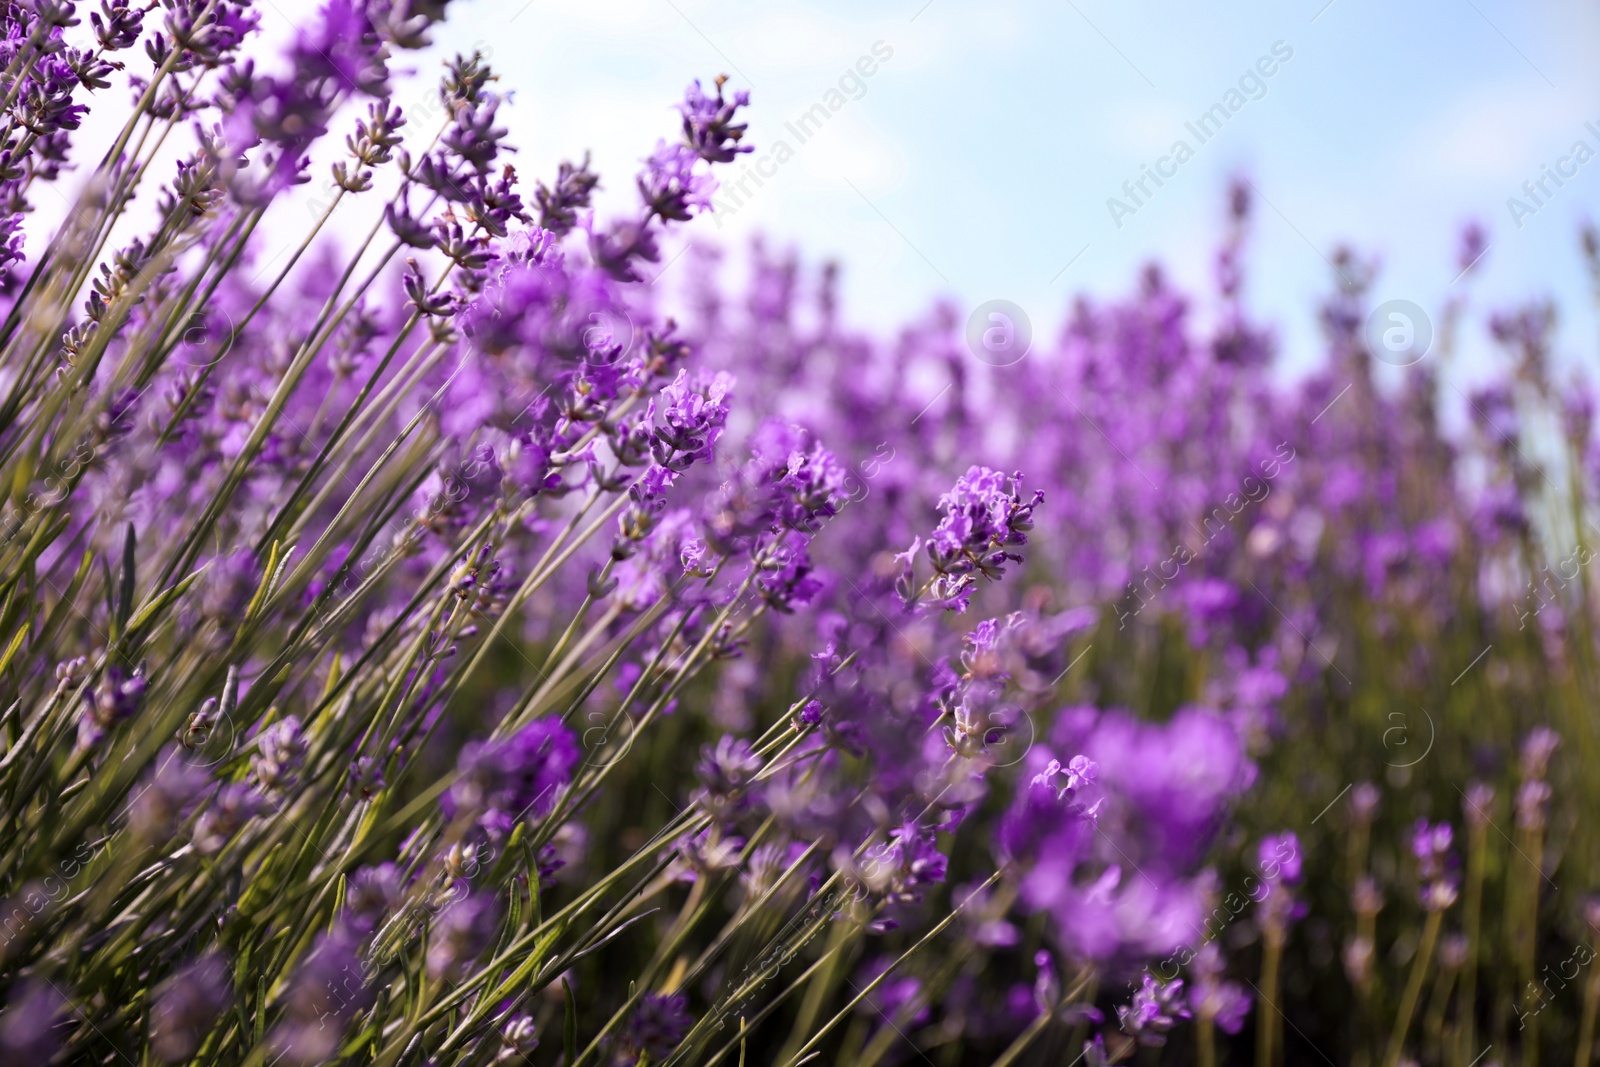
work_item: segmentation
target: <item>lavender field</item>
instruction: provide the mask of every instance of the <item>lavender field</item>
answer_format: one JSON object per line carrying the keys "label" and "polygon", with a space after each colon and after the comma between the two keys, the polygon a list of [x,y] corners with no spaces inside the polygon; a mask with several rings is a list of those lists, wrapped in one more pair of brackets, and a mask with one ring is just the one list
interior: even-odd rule
{"label": "lavender field", "polygon": [[[760,94],[703,69],[637,150],[639,173],[597,173],[580,142],[554,173],[520,174],[504,123],[517,65],[475,52],[433,62],[446,5],[418,0],[330,0],[279,47],[248,0],[0,0],[0,1005],[0,1064],[656,1067],[1195,1064],[1501,1067],[1596,1062],[1600,947],[1600,599],[1600,454],[1591,350],[1563,358],[1553,302],[1475,298],[1493,235],[1468,222],[1447,254],[1457,278],[1439,307],[1382,299],[1379,257],[1352,246],[1330,252],[1314,351],[1285,352],[1283,326],[1251,309],[1263,199],[1248,174],[1215,191],[1209,282],[1196,288],[1154,262],[1106,296],[1065,296],[1049,322],[1001,300],[971,308],[935,299],[909,322],[859,324],[840,267],[794,252],[720,242],[711,218],[747,199]],[[1600,231],[1578,226],[1567,245],[1600,294]],[[1490,384],[1457,373],[1468,339],[1495,352]],[[678,299],[653,284],[681,256]],[[94,111],[110,147],[79,143]],[[630,210],[605,211],[598,190],[626,192]],[[312,190],[311,211],[268,212]]]}

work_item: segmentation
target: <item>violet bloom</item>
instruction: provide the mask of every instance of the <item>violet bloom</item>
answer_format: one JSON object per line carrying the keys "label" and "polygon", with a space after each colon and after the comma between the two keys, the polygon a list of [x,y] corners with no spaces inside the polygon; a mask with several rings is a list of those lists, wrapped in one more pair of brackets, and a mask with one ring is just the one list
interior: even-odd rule
{"label": "violet bloom", "polygon": [[1165,1044],[1167,1032],[1180,1020],[1191,1018],[1191,1012],[1183,997],[1184,981],[1158,982],[1146,971],[1142,976],[1142,986],[1135,994],[1130,1005],[1118,1006],[1120,1028],[1143,1045],[1158,1046]]}
{"label": "violet bloom", "polygon": [[194,824],[192,838],[196,850],[203,855],[213,856],[221,852],[250,821],[261,814],[265,805],[258,793],[244,782],[231,782],[221,787],[204,805]]}
{"label": "violet bloom", "polygon": [[[1025,910],[1048,912],[1062,945],[1076,956],[1130,968],[1186,944],[1204,922],[1209,885],[1196,868],[1235,796],[1249,784],[1254,773],[1236,728],[1218,715],[1197,708],[1182,709],[1166,724],[1142,722],[1123,712],[1070,707],[1060,713],[1049,743],[1058,750],[1079,750],[1094,767],[1092,780],[1086,780],[1087,764],[1050,767],[1051,751],[1036,745],[1025,758],[1023,780],[1034,783],[1018,793],[999,827],[1002,850],[1022,868],[1019,901]],[[1063,783],[1072,790],[1065,802],[1058,792]]]}
{"label": "violet bloom", "polygon": [[723,88],[727,81],[726,75],[715,78],[715,98],[706,94],[697,78],[687,89],[684,102],[678,106],[683,118],[684,141],[702,158],[713,163],[731,163],[737,154],[753,152],[752,146],[738,144],[747,129],[746,124],[733,122],[739,108],[749,104],[749,93],[743,90],[735,92],[730,100],[724,97]]}
{"label": "violet bloom", "polygon": [[1370,825],[1376,814],[1381,798],[1381,792],[1377,786],[1370,782],[1360,782],[1355,785],[1350,794],[1350,811],[1353,820],[1361,824]]}
{"label": "violet bloom", "polygon": [[174,745],[165,749],[158,755],[155,769],[148,774],[130,802],[127,815],[128,825],[133,835],[148,845],[166,843],[174,830],[191,814],[195,804],[212,782],[208,773],[183,761],[179,756],[181,750]]}
{"label": "violet bloom", "polygon": [[83,749],[93,748],[114,727],[132,718],[142,705],[147,686],[141,668],[129,673],[114,665],[107,669],[105,678],[99,687],[85,695],[86,706],[78,728],[78,746]]}
{"label": "violet bloom", "polygon": [[451,816],[457,809],[476,812],[479,826],[495,841],[509,835],[516,823],[524,819],[538,820],[551,811],[582,756],[574,732],[555,717],[537,718],[507,739],[470,743],[463,749],[458,764],[460,774],[448,795]]}
{"label": "violet bloom", "polygon": [[725,735],[713,746],[703,746],[701,759],[696,767],[696,773],[702,784],[690,801],[719,822],[726,823],[735,819],[748,807],[749,799],[747,792],[750,783],[762,765],[747,740]]}
{"label": "violet bloom", "polygon": [[703,462],[711,458],[726,423],[734,380],[729,374],[719,373],[702,382],[681,369],[673,382],[661,390],[659,400],[652,399],[646,409],[646,421],[660,420],[653,430],[652,451],[658,464],[668,471],[682,471],[695,462]]}
{"label": "violet bloom", "polygon": [[[864,1015],[875,1028],[888,1024],[904,1008],[915,1004],[915,1009],[904,1023],[896,1021],[896,1025],[921,1026],[930,1017],[930,1007],[922,997],[923,983],[917,976],[901,973],[884,978],[857,1006],[856,1010]],[[859,990],[882,977],[894,961],[885,957],[876,959],[864,967],[852,984]]]}
{"label": "violet bloom", "polygon": [[972,466],[938,502],[943,517],[927,543],[927,552],[939,577],[935,593],[951,610],[964,610],[972,593],[976,574],[995,581],[1003,574],[1005,563],[1022,561],[1020,556],[1006,549],[1026,543],[1026,532],[1032,528],[1032,514],[1043,500],[1043,493],[1036,491],[1030,501],[1022,500],[1019,473],[1009,478],[987,467]]}
{"label": "violet bloom", "polygon": [[1043,771],[1031,780],[1030,786],[1055,789],[1058,800],[1069,803],[1084,789],[1093,783],[1098,769],[1093,761],[1080,754],[1071,758],[1065,768],[1057,759],[1051,759]]}
{"label": "violet bloom", "polygon": [[1442,911],[1455,902],[1457,894],[1457,879],[1452,870],[1455,858],[1451,851],[1453,833],[1448,823],[1431,824],[1425,819],[1418,819],[1413,832],[1412,851],[1418,863],[1419,878],[1422,882],[1421,899],[1424,907],[1430,911]]}
{"label": "violet bloom", "polygon": [[278,1062],[304,1067],[325,1064],[337,1050],[349,1025],[371,1006],[373,995],[367,984],[367,972],[354,937],[346,929],[336,928],[334,932],[318,935],[309,954],[294,968],[286,999],[284,1017],[273,1030],[271,1044],[281,1058]]}
{"label": "violet bloom", "polygon": [[700,157],[689,147],[682,145],[668,145],[663,141],[646,161],[646,167],[637,180],[641,198],[652,213],[666,220],[688,221],[694,213],[708,209],[718,183],[709,174],[698,172]]}
{"label": "violet bloom", "polygon": [[1240,984],[1223,978],[1225,963],[1220,949],[1214,941],[1208,941],[1197,952],[1190,966],[1194,983],[1190,991],[1189,1004],[1194,1013],[1203,1018],[1211,1018],[1218,1028],[1229,1034],[1239,1033],[1252,1005],[1252,995]]}
{"label": "violet bloom", "polygon": [[297,716],[289,715],[262,730],[256,737],[256,752],[250,760],[251,774],[260,789],[270,795],[281,795],[294,787],[308,747],[300,720]]}
{"label": "violet bloom", "polygon": [[637,1061],[641,1055],[653,1062],[661,1062],[669,1056],[688,1032],[693,1022],[688,1010],[688,998],[681,994],[666,994],[648,993],[641,998],[626,1028],[622,1043],[628,1055],[624,1062],[631,1064]]}
{"label": "violet bloom", "polygon": [[1520,767],[1523,778],[1531,780],[1543,780],[1547,774],[1549,761],[1555,750],[1560,744],[1560,736],[1547,727],[1540,726],[1534,729],[1524,741],[1520,754]]}
{"label": "violet bloom", "polygon": [[1258,847],[1257,860],[1263,877],[1268,883],[1294,885],[1301,881],[1302,859],[1300,845],[1297,835],[1292,831],[1286,831],[1281,834],[1264,836]]}
{"label": "violet bloom", "polygon": [[357,758],[352,765],[347,787],[352,795],[362,800],[370,800],[385,787],[384,767],[382,762],[374,758],[362,756]]}
{"label": "violet bloom", "polygon": [[1490,814],[1495,800],[1495,791],[1493,786],[1483,782],[1472,782],[1463,795],[1463,816],[1469,828],[1480,830],[1487,828],[1491,822]]}
{"label": "violet bloom", "polygon": [[918,824],[909,822],[890,831],[889,840],[867,847],[859,863],[849,862],[857,877],[859,886],[873,896],[895,903],[913,903],[920,900],[926,886],[945,881],[947,858],[938,850],[934,831]]}
{"label": "violet bloom", "polygon": [[231,980],[223,957],[213,953],[201,957],[180,970],[155,990],[150,1013],[151,1048],[162,1061],[173,1064],[187,1062],[194,1056],[206,1035],[232,1002]]}
{"label": "violet bloom", "polygon": [[599,176],[589,170],[589,157],[586,153],[581,164],[575,166],[569,162],[560,163],[553,187],[547,187],[541,182],[536,185],[535,202],[539,209],[538,225],[559,237],[569,232],[576,223],[579,213],[588,207],[593,190],[599,182]]}
{"label": "violet bloom", "polygon": [[7,1064],[45,1064],[49,1062],[70,1032],[62,1027],[70,1006],[63,996],[47,981],[28,979],[17,983],[11,990],[5,1010],[0,1013],[0,1053]]}
{"label": "violet bloom", "polygon": [[346,920],[354,930],[364,935],[372,933],[399,907],[404,898],[404,887],[400,870],[394,863],[386,862],[379,865],[359,868],[350,875],[345,891],[344,912]]}
{"label": "violet bloom", "polygon": [[495,1058],[495,1064],[522,1064],[531,1062],[531,1056],[539,1043],[533,1018],[525,1014],[520,1014],[515,1016],[501,1028],[501,1047]]}
{"label": "violet bloom", "polygon": [[1295,900],[1291,887],[1300,882],[1302,867],[1300,845],[1297,835],[1290,830],[1280,834],[1264,836],[1258,847],[1257,862],[1263,884],[1263,896],[1258,898],[1261,916],[1260,922],[1270,936],[1281,938],[1290,921],[1302,914],[1305,906]]}
{"label": "violet bloom", "polygon": [[478,893],[467,895],[450,903],[432,922],[426,959],[428,971],[433,978],[459,978],[473,962],[491,945],[500,921],[499,909],[494,899],[487,894]]}

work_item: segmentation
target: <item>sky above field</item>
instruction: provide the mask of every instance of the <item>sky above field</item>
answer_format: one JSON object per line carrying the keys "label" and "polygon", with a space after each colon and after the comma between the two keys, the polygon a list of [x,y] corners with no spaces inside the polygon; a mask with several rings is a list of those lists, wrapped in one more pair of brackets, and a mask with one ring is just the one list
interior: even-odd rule
{"label": "sky above field", "polygon": [[[1036,334],[1053,335],[1073,294],[1127,292],[1141,264],[1159,258],[1187,286],[1208,285],[1228,176],[1243,173],[1259,191],[1249,293],[1258,314],[1279,324],[1288,366],[1311,365],[1318,340],[1314,302],[1330,287],[1332,250],[1343,241],[1383,261],[1373,300],[1408,299],[1431,311],[1469,284],[1479,313],[1540,296],[1561,300],[1563,357],[1591,364],[1597,322],[1575,232],[1600,201],[1600,9],[1571,0],[1440,0],[1403,4],[1374,0],[1233,0],[1200,4],[1127,0],[894,0],[882,3],[692,0],[510,0],[453,4],[435,51],[485,48],[513,97],[502,113],[527,178],[550,176],[559,161],[590,151],[605,180],[600,211],[631,209],[637,163],[676,123],[670,106],[690,79],[724,73],[752,94],[749,141],[756,146],[718,196],[719,216],[696,221],[689,232],[740,249],[754,236],[844,265],[845,312],[856,326],[887,336],[942,297],[966,310],[992,298],[1013,301],[1031,316]],[[1490,248],[1474,277],[1457,281],[1456,232],[1470,218],[1488,227]],[[282,36],[315,5],[264,0],[264,30]],[[1481,341],[1465,345],[1466,370],[1483,369],[1492,349]],[[432,57],[416,65],[433,78]]]}

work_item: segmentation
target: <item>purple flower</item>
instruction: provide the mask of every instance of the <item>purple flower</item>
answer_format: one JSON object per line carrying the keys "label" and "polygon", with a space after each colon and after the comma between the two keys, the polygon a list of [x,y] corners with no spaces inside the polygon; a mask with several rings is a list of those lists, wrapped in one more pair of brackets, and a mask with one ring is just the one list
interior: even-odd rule
{"label": "purple flower", "polygon": [[147,685],[141,669],[135,669],[131,674],[114,665],[107,669],[105,679],[99,687],[85,695],[87,706],[79,722],[78,743],[80,748],[89,749],[98,743],[108,731],[136,715],[142,705]]}
{"label": "purple flower", "polygon": [[1257,860],[1264,879],[1270,883],[1293,885],[1300,881],[1302,866],[1301,850],[1297,835],[1292,831],[1286,831],[1278,835],[1269,835],[1263,838],[1258,847]]}
{"label": "purple flower", "polygon": [[471,963],[490,947],[500,922],[499,908],[493,898],[484,893],[472,893],[450,902],[432,921],[427,952],[428,973],[435,978],[460,978]]}
{"label": "purple flower", "polygon": [[716,96],[712,97],[703,92],[698,78],[687,88],[684,102],[678,106],[683,116],[683,130],[685,141],[693,151],[708,162],[725,163],[733,161],[737,154],[753,152],[752,146],[738,144],[747,129],[746,124],[733,122],[738,108],[749,105],[749,92],[740,90],[734,93],[731,100],[724,98],[723,87],[727,79],[720,75],[715,81]]}
{"label": "purple flower", "polygon": [[1030,786],[1054,789],[1059,800],[1068,800],[1093,783],[1098,769],[1093,761],[1080,754],[1071,758],[1065,768],[1057,759],[1051,759],[1042,772],[1031,779]]}
{"label": "purple flower", "polygon": [[459,775],[448,796],[454,810],[476,811],[478,823],[495,841],[509,835],[516,823],[525,819],[538,820],[551,811],[582,756],[573,731],[555,718],[538,718],[506,739],[470,743],[463,749],[458,764]]}
{"label": "purple flower", "polygon": [[988,467],[972,466],[939,501],[942,519],[925,546],[938,577],[935,593],[939,600],[952,610],[964,610],[972,592],[975,574],[994,581],[1003,575],[1006,562],[1021,562],[1021,556],[1006,549],[1026,543],[1026,532],[1032,528],[1032,513],[1044,499],[1041,491],[1025,502],[1020,494],[1020,473],[1009,479]]}
{"label": "purple flower", "polygon": [[495,1059],[496,1064],[522,1064],[531,1062],[530,1058],[539,1043],[533,1018],[525,1014],[518,1014],[505,1023],[501,1030],[501,1048]]}
{"label": "purple flower", "polygon": [[338,929],[318,935],[309,954],[294,967],[284,1005],[284,1017],[272,1031],[271,1043],[283,1062],[303,1067],[326,1063],[338,1048],[351,1023],[372,1004],[373,994],[367,983],[367,972],[350,932]]}
{"label": "purple flower", "polygon": [[733,381],[731,376],[720,373],[703,382],[697,382],[685,371],[680,371],[673,382],[661,391],[659,403],[652,399],[647,410],[647,419],[660,418],[654,433],[653,452],[658,464],[667,471],[680,471],[695,463],[710,460],[726,422]]}
{"label": "purple flower", "polygon": [[209,774],[200,768],[190,765],[180,758],[180,749],[174,746],[163,749],[157,757],[155,768],[148,774],[128,805],[127,818],[129,828],[137,838],[148,844],[157,845],[166,843],[177,826],[191,814],[196,803],[212,784]]}
{"label": "purple flower", "polygon": [[1421,896],[1423,906],[1430,911],[1442,911],[1454,903],[1457,895],[1457,879],[1453,871],[1455,857],[1451,851],[1453,834],[1449,823],[1430,824],[1426,819],[1417,819],[1412,836],[1412,851],[1418,863],[1419,876],[1422,881]]}
{"label": "purple flower", "polygon": [[350,793],[362,800],[370,800],[386,786],[383,763],[374,758],[363,756],[357,758],[352,765],[348,785]]}
{"label": "purple flower", "polygon": [[1158,982],[1147,972],[1142,975],[1142,984],[1129,1005],[1118,1006],[1118,1018],[1122,1030],[1143,1045],[1158,1046],[1165,1044],[1166,1034],[1178,1020],[1191,1018],[1191,1013],[1183,996],[1184,981]]}
{"label": "purple flower", "polygon": [[252,757],[250,763],[252,777],[261,790],[271,795],[282,795],[294,786],[308,748],[299,717],[290,714],[262,730],[256,737],[256,752]]}
{"label": "purple flower", "polygon": [[266,806],[259,794],[244,782],[231,782],[219,788],[203,806],[194,824],[192,838],[196,850],[203,855],[213,856],[221,852],[249,822],[261,814]]}
{"label": "purple flower", "polygon": [[1412,837],[1412,851],[1418,862],[1420,876],[1425,879],[1436,878],[1443,874],[1450,852],[1453,836],[1451,826],[1447,823],[1430,824],[1426,819],[1418,819]]}
{"label": "purple flower", "polygon": [[1236,1034],[1241,1030],[1252,1004],[1251,994],[1239,983],[1222,979],[1224,964],[1221,951],[1214,941],[1207,941],[1196,953],[1191,965],[1194,984],[1190,991],[1189,1002],[1191,1010],[1202,1017],[1213,1019],[1218,1028],[1229,1034]]}
{"label": "purple flower", "polygon": [[60,1047],[68,1033],[62,1026],[70,1006],[50,982],[34,979],[20,981],[11,989],[5,1010],[0,1015],[0,1048],[6,1063],[27,1064],[47,1064]]}
{"label": "purple flower", "polygon": [[1542,726],[1532,730],[1524,741],[1520,754],[1520,770],[1525,779],[1543,779],[1547,773],[1549,761],[1555,750],[1560,744],[1560,736],[1550,729]]}
{"label": "purple flower", "polygon": [[714,747],[705,746],[695,771],[701,783],[690,801],[720,822],[727,822],[737,818],[749,804],[747,791],[755,774],[761,769],[762,764],[747,741],[725,734]]}
{"label": "purple flower", "polygon": [[670,1055],[687,1033],[693,1022],[689,1014],[687,997],[681,994],[666,994],[648,993],[641,998],[628,1023],[623,1038],[623,1046],[632,1056],[626,1061],[631,1063],[642,1055],[654,1062],[660,1062]]}
{"label": "purple flower", "polygon": [[581,164],[575,167],[569,161],[560,164],[553,188],[538,183],[535,194],[535,201],[539,208],[539,226],[559,237],[569,232],[576,223],[579,213],[588,208],[592,192],[598,183],[600,177],[589,170],[589,156],[586,154]]}
{"label": "purple flower", "polygon": [[646,167],[637,180],[640,195],[649,210],[663,219],[686,222],[695,212],[709,209],[711,197],[717,186],[715,179],[697,170],[700,158],[693,149],[683,145],[669,145],[663,141],[646,161]]}
{"label": "purple flower", "polygon": [[231,981],[225,961],[217,954],[208,954],[185,966],[155,989],[150,1013],[151,1047],[159,1058],[168,1063],[186,1063],[194,1056],[205,1036],[232,1003]]}
{"label": "purple flower", "polygon": [[[856,1009],[875,1026],[883,1026],[893,1021],[898,1025],[920,1026],[930,1018],[930,1007],[922,997],[923,982],[914,975],[896,974],[886,978],[870,991]],[[853,984],[858,989],[863,989],[883,975],[894,962],[889,958],[879,958],[864,966]],[[897,1015],[910,1005],[915,1008],[902,1023]]]}
{"label": "purple flower", "polygon": [[344,912],[346,920],[354,930],[364,934],[372,933],[397,909],[404,899],[404,888],[401,873],[394,863],[386,862],[375,866],[359,868],[350,875],[345,891]]}
{"label": "purple flower", "polygon": [[844,864],[852,873],[859,887],[872,896],[896,903],[913,903],[920,900],[926,887],[944,881],[948,859],[938,850],[934,831],[915,823],[908,822],[890,831],[888,840],[873,845],[864,850],[859,862],[846,859]]}

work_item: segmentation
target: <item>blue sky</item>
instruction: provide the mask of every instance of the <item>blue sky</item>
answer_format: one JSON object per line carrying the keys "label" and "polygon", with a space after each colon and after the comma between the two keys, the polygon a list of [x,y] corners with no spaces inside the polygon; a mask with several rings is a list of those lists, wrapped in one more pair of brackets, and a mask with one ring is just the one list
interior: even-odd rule
{"label": "blue sky", "polygon": [[[1133,0],[897,0],[869,5],[821,0],[584,0],[511,0],[496,4],[455,2],[430,54],[406,59],[419,76],[398,94],[403,106],[432,96],[440,55],[484,47],[512,97],[502,111],[525,181],[552,176],[559,162],[591,150],[604,180],[600,213],[634,210],[633,175],[658,138],[673,136],[685,83],[725,73],[752,93],[749,140],[758,148],[729,177],[766,158],[766,178],[684,232],[729,246],[727,275],[733,277],[753,236],[843,265],[845,315],[858,327],[886,337],[945,297],[965,310],[997,298],[1026,309],[1037,337],[1054,335],[1073,295],[1126,293],[1141,265],[1158,258],[1189,288],[1208,286],[1228,176],[1245,173],[1259,190],[1249,284],[1250,304],[1279,330],[1289,371],[1318,361],[1315,301],[1329,289],[1331,252],[1345,241],[1384,263],[1372,302],[1406,298],[1433,312],[1461,286],[1472,285],[1476,316],[1532,298],[1555,297],[1562,311],[1558,362],[1591,366],[1600,325],[1577,246],[1577,223],[1600,212],[1600,158],[1590,160],[1534,206],[1523,189],[1583,142],[1600,153],[1600,47],[1600,8],[1573,0],[1437,0],[1399,5],[1373,0],[1236,0],[1203,4]],[[1115,220],[1106,203],[1168,156],[1181,138],[1195,153],[1129,214]],[[1491,247],[1474,279],[1455,284],[1454,248],[1460,224],[1475,217],[1489,227]],[[1220,131],[1202,144],[1188,128],[1251,72],[1271,68]],[[263,0],[259,7],[269,48],[315,12],[316,0]],[[265,232],[265,266],[304,238],[309,206],[286,204]],[[1485,375],[1494,352],[1476,328],[1464,341],[1458,383]],[[116,109],[98,108],[77,138],[97,151],[121,122]],[[335,216],[330,233],[363,237],[371,219],[356,209]],[[36,233],[65,211],[66,191],[41,197]],[[801,142],[790,128],[820,104],[830,117]],[[662,275],[663,291],[687,281],[688,256]],[[1506,201],[1515,195],[1538,211],[1514,221]],[[1276,46],[1293,57],[1257,66]]]}
{"label": "blue sky", "polygon": [[[1596,55],[1600,12],[1575,2],[1312,0],[1192,4],[1081,0],[1066,3],[899,0],[878,4],[677,0],[596,0],[582,4],[515,0],[505,5],[453,4],[440,49],[486,44],[515,99],[504,111],[525,175],[549,175],[559,160],[591,149],[608,187],[599,204],[624,206],[639,159],[674,123],[668,107],[691,77],[726,73],[753,92],[750,139],[763,152],[784,140],[795,152],[732,212],[696,223],[694,233],[740,247],[755,233],[845,265],[846,312],[857,325],[886,335],[941,296],[967,307],[998,297],[1027,308],[1038,330],[1053,333],[1073,292],[1125,292],[1140,264],[1158,257],[1190,285],[1207,280],[1227,176],[1246,172],[1261,191],[1250,290],[1253,306],[1281,326],[1289,364],[1306,365],[1315,349],[1314,300],[1329,284],[1328,256],[1341,240],[1383,258],[1377,298],[1407,298],[1433,310],[1451,290],[1456,229],[1472,217],[1490,227],[1491,249],[1475,282],[1480,310],[1546,294],[1562,300],[1564,354],[1587,358],[1595,331],[1586,275],[1576,252],[1575,224],[1600,206],[1600,159],[1585,165],[1517,228],[1505,203],[1583,139],[1600,150]],[[1279,42],[1294,53],[1205,145],[1185,130]],[[879,44],[892,52],[828,120],[803,146],[786,130]],[[1195,154],[1118,228],[1106,203],[1184,138]],[[1488,350],[1475,344],[1465,357],[1480,368]]]}

